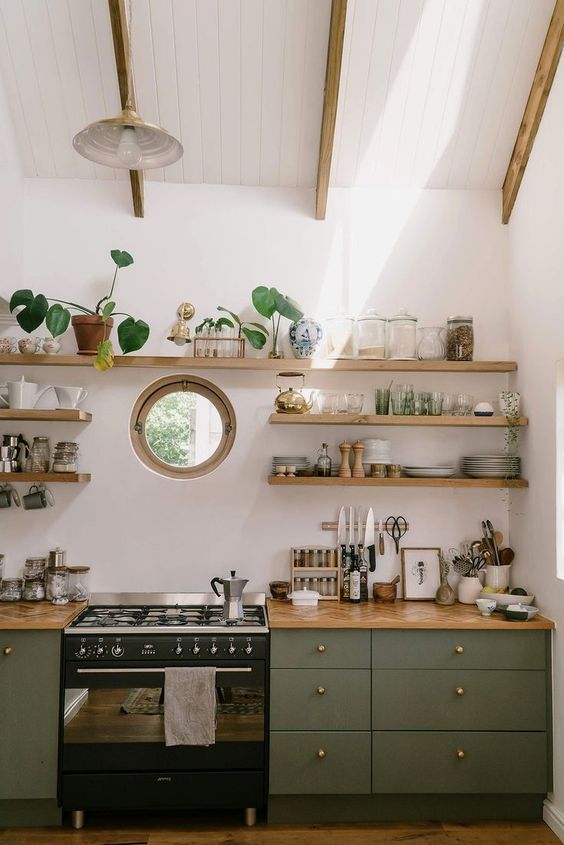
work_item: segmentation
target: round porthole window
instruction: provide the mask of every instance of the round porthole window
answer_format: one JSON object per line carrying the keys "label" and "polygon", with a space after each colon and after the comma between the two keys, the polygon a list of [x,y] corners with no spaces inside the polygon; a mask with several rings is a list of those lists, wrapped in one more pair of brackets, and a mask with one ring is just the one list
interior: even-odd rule
{"label": "round porthole window", "polygon": [[233,408],[226,395],[209,381],[190,375],[164,377],[149,385],[138,398],[133,408],[130,424],[131,443],[138,457],[148,468],[164,476],[179,479],[196,478],[211,472],[218,467],[230,452],[235,438],[235,416]]}

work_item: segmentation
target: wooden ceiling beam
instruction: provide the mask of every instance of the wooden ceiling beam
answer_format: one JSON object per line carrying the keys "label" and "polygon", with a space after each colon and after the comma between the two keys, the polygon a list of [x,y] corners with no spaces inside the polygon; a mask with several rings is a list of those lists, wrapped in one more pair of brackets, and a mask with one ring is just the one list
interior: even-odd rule
{"label": "wooden ceiling beam", "polygon": [[503,186],[502,223],[507,224],[510,218],[533,146],[538,131],[560,58],[564,43],[564,0],[556,0],[552,16],[536,71]]}
{"label": "wooden ceiling beam", "polygon": [[[122,110],[129,103],[135,110],[136,104],[132,75],[129,71],[129,35],[125,5],[125,0],[108,0],[119,89]],[[134,213],[136,217],[144,218],[144,176],[142,171],[138,170],[129,170]]]}
{"label": "wooden ceiling beam", "polygon": [[316,193],[316,219],[325,220],[333,149],[343,49],[346,16],[347,0],[332,0],[323,107],[321,127],[320,146]]}

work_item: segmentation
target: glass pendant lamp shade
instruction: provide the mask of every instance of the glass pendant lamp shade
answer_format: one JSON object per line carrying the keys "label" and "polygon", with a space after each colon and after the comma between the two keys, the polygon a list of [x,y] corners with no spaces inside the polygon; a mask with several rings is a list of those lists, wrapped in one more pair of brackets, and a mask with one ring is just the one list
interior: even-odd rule
{"label": "glass pendant lamp shade", "polygon": [[127,105],[117,117],[101,120],[91,124],[76,135],[73,140],[73,146],[80,155],[96,163],[110,167],[132,170],[144,170],[165,167],[179,160],[183,154],[182,144],[165,130],[157,125],[145,123],[133,108]]}

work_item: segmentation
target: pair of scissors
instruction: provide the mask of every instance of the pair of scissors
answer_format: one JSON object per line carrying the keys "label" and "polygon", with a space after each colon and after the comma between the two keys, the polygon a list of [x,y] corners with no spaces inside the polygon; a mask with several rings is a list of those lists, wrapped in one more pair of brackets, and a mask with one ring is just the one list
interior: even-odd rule
{"label": "pair of scissors", "polygon": [[402,537],[406,534],[408,527],[406,519],[402,516],[389,516],[385,522],[385,527],[386,531],[393,541],[396,549],[396,553],[399,553],[399,544]]}

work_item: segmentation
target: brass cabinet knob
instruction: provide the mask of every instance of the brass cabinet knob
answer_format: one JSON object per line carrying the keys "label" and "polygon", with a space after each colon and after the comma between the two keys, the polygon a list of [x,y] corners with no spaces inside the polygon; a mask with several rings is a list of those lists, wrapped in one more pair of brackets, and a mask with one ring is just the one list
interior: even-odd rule
{"label": "brass cabinet knob", "polygon": [[320,653],[321,653],[325,652],[326,648],[325,645],[321,644],[320,643],[317,647],[317,651]]}
{"label": "brass cabinet knob", "polygon": [[455,648],[455,653],[460,655],[464,653],[464,647],[460,645],[457,645]]}
{"label": "brass cabinet knob", "polygon": [[316,689],[318,695],[322,696],[324,695],[326,691],[324,687],[320,686]]}
{"label": "brass cabinet knob", "polygon": [[462,750],[460,749],[456,751],[456,757],[460,760],[464,759],[465,757],[465,752]]}
{"label": "brass cabinet knob", "polygon": [[12,647],[5,647],[3,650],[4,655],[9,656],[12,652]]}
{"label": "brass cabinet knob", "polygon": [[457,696],[463,696],[465,693],[465,691],[463,687],[458,687],[457,686],[456,691]]}
{"label": "brass cabinet knob", "polygon": [[319,759],[323,759],[326,757],[326,753],[325,750],[321,749],[317,751],[317,756]]}

